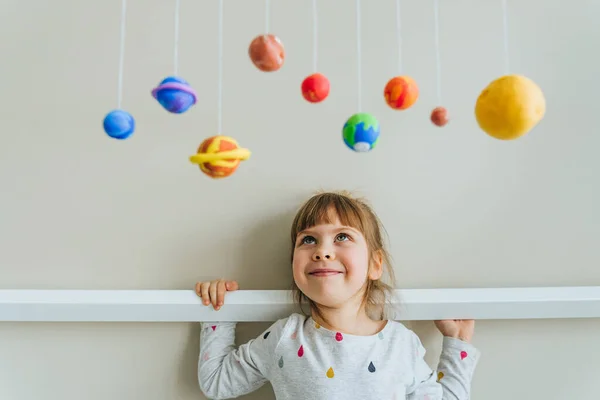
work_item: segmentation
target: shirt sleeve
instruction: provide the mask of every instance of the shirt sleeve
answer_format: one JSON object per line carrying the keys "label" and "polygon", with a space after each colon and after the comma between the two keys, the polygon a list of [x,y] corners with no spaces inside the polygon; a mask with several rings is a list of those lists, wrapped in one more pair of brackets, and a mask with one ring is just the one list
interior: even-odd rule
{"label": "shirt sleeve", "polygon": [[443,344],[437,371],[433,371],[424,360],[425,349],[416,335],[417,355],[415,365],[415,380],[408,393],[407,400],[470,400],[472,378],[480,355],[479,351],[471,344],[454,338],[444,336]]}
{"label": "shirt sleeve", "polygon": [[259,336],[235,348],[235,322],[202,323],[200,335],[200,351],[198,365],[198,377],[200,389],[206,397],[213,399],[231,399],[255,391],[269,380],[271,367],[274,361],[275,351],[286,326],[287,318],[279,320],[273,324]]}

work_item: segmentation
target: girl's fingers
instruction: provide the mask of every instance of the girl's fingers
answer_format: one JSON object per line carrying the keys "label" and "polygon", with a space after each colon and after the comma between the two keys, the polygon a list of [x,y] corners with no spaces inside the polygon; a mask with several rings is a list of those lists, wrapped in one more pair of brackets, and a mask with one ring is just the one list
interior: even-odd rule
{"label": "girl's fingers", "polygon": [[204,305],[212,304],[215,309],[219,309],[224,303],[225,293],[228,291],[233,291],[238,290],[239,286],[236,281],[227,281],[223,279],[221,279],[208,282],[197,282],[194,289],[196,294],[201,298]]}

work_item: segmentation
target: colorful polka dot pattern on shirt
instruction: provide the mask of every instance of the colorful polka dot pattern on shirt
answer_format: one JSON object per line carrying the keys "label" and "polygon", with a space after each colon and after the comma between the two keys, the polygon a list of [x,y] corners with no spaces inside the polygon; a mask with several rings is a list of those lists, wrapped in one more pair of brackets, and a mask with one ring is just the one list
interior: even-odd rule
{"label": "colorful polka dot pattern on shirt", "polygon": [[[377,370],[375,366],[372,361],[368,364],[367,370],[371,373],[375,373]],[[343,334],[340,332],[336,332],[334,336],[336,342],[343,342]],[[297,352],[297,357],[303,357],[304,353],[304,345],[300,345]],[[326,372],[326,376],[329,378],[333,378],[335,374],[332,366]],[[468,356],[467,351],[461,351],[459,357],[463,360]],[[278,364],[281,369],[284,365],[283,357],[282,355],[279,359]],[[437,375],[437,379],[438,383],[444,376],[444,373],[440,371]],[[379,331],[377,337],[382,341],[384,337],[383,332]],[[290,338],[294,340],[297,338],[297,332],[294,331],[291,335]],[[271,331],[264,332],[263,338],[267,339]],[[315,328],[320,330],[321,326],[317,323],[315,321]]]}
{"label": "colorful polka dot pattern on shirt", "polygon": [[[344,338],[342,332],[336,332],[334,336],[336,342],[342,342]],[[296,356],[300,358],[304,356],[304,346],[305,345],[301,344],[298,349]],[[329,378],[334,378],[335,374],[333,367],[329,367],[329,368],[326,372],[326,376]],[[372,360],[367,367],[367,370],[371,373],[376,372],[376,368]],[[284,359],[281,355],[278,361],[278,365],[281,369],[284,367]],[[296,340],[298,335],[295,330],[290,336],[291,340]],[[268,331],[263,334],[263,339],[267,339],[270,335],[270,331]],[[381,340],[383,340],[383,333],[379,332],[377,336]],[[315,328],[319,330],[321,326],[317,323],[315,323]]]}

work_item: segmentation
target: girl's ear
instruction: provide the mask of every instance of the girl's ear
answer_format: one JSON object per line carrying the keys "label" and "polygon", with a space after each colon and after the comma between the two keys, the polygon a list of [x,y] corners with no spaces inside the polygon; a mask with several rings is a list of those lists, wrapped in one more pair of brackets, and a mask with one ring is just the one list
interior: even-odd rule
{"label": "girl's ear", "polygon": [[372,280],[376,280],[380,279],[383,273],[383,255],[381,250],[376,250],[373,254],[370,267],[369,268],[368,277]]}

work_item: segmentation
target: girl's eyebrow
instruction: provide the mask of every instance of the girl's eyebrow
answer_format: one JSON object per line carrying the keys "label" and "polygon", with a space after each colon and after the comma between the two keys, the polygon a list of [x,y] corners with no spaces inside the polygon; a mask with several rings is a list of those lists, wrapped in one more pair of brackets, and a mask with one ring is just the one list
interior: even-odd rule
{"label": "girl's eyebrow", "polygon": [[[342,226],[336,226],[330,229],[330,231],[346,230],[350,230],[356,233],[360,232],[356,229],[350,226],[340,225]],[[303,235],[304,234],[312,234],[315,232],[311,229],[309,228],[298,232],[297,236]]]}

